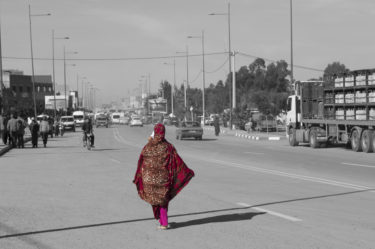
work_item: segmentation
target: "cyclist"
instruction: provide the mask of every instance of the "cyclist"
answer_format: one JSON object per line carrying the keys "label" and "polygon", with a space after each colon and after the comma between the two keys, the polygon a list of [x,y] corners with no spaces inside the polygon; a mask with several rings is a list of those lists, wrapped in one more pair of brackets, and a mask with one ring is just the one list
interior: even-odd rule
{"label": "cyclist", "polygon": [[91,119],[88,117],[86,117],[82,126],[83,134],[83,138],[84,146],[86,145],[87,141],[87,135],[91,134],[91,147],[94,147],[94,140],[95,138],[93,132],[93,127]]}

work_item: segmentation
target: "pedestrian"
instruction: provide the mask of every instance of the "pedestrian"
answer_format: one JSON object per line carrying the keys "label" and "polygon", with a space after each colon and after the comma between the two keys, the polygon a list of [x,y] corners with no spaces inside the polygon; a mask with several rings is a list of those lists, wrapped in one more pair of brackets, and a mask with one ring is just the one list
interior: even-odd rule
{"label": "pedestrian", "polygon": [[214,121],[215,135],[218,136],[220,132],[219,117],[217,116],[215,116]]}
{"label": "pedestrian", "polygon": [[10,137],[9,132],[7,128],[7,124],[10,119],[9,113],[8,115],[7,113],[3,121],[4,130],[3,131],[2,137],[4,145],[8,144],[9,142],[10,144]]}
{"label": "pedestrian", "polygon": [[194,172],[188,168],[177,152],[173,145],[168,142],[165,138],[165,127],[163,124],[157,123],[154,128],[153,136],[149,138],[148,142],[144,147],[139,158],[137,170],[133,181],[136,185],[140,198],[152,205],[152,207],[155,219],[159,220],[160,225],[159,228],[164,230],[168,228],[168,218],[167,214],[169,202],[186,186],[194,175]]}
{"label": "pedestrian", "polygon": [[24,136],[25,132],[26,124],[25,120],[24,120],[20,117],[18,117],[17,122],[17,144],[18,148],[24,148]]}
{"label": "pedestrian", "polygon": [[36,121],[34,117],[33,119],[32,117],[31,122],[29,126],[30,131],[32,140],[32,146],[33,148],[37,148],[38,146],[39,125]]}
{"label": "pedestrian", "polygon": [[49,124],[46,116],[44,116],[40,124],[40,130],[43,142],[44,147],[46,147],[47,142],[49,133]]}
{"label": "pedestrian", "polygon": [[4,119],[6,119],[2,116],[4,116],[1,112],[0,115],[0,138],[3,138],[3,134],[5,129],[4,123]]}
{"label": "pedestrian", "polygon": [[10,136],[10,140],[9,144],[14,148],[16,147],[17,143],[17,138],[18,134],[17,129],[17,114],[15,113],[11,115],[11,119],[7,122],[7,131],[8,131]]}

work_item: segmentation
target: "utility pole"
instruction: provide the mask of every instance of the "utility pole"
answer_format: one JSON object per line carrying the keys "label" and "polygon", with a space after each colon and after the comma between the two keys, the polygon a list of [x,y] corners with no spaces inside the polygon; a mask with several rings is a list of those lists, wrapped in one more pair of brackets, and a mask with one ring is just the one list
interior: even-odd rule
{"label": "utility pole", "polygon": [[1,37],[1,19],[0,21],[0,114],[2,113],[3,105],[3,100],[4,96],[3,91],[4,87],[3,78],[3,73],[2,58],[2,54]]}

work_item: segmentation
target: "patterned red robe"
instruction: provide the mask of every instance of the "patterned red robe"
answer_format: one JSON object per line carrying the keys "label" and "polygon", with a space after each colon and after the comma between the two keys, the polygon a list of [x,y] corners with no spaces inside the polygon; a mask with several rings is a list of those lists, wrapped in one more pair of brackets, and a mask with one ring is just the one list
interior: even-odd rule
{"label": "patterned red robe", "polygon": [[144,200],[153,206],[154,215],[157,220],[159,217],[159,211],[160,207],[168,208],[168,204],[188,183],[194,175],[194,172],[188,168],[177,152],[173,145],[165,140],[165,127],[161,124],[156,124],[154,130],[154,138],[147,143],[143,149],[139,158],[137,170],[133,181],[136,185],[140,198]]}

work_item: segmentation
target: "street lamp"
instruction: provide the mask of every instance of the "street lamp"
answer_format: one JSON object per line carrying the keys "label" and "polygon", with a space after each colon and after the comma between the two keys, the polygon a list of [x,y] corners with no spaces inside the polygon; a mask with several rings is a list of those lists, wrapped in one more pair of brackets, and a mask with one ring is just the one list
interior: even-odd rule
{"label": "street lamp", "polygon": [[189,36],[186,38],[200,38],[202,42],[202,55],[203,63],[202,61],[203,73],[202,90],[202,112],[203,124],[204,126],[205,116],[205,64],[204,47],[204,32],[202,29],[202,35],[200,36]]}
{"label": "street lamp", "polygon": [[185,112],[187,109],[186,110],[187,106],[187,95],[186,93],[189,82],[189,62],[188,57],[189,59],[188,45],[186,45],[186,52],[175,52],[178,54],[186,54],[186,70],[187,68],[186,74],[187,72],[186,81],[186,87],[184,87],[184,102]]}
{"label": "street lamp", "polygon": [[[65,99],[64,97],[65,101],[65,108],[66,112],[68,110],[67,107],[67,103],[66,96],[67,98],[66,91],[66,65],[67,67],[66,60],[66,54],[77,54],[79,53],[74,51],[72,52],[67,52],[65,48],[65,46],[64,46],[63,50],[64,58],[63,56],[64,64],[64,91]],[[75,64],[71,64],[69,65],[75,66]]]}
{"label": "street lamp", "polygon": [[[174,74],[173,86],[171,86],[171,112],[173,116],[174,114],[174,87],[176,84],[176,78],[175,61],[175,56],[173,59],[173,70]],[[163,64],[168,65],[172,65],[172,64],[166,63]]]}
{"label": "street lamp", "polygon": [[293,25],[292,14],[293,16],[292,7],[292,0],[290,0],[290,32],[291,48],[291,56],[290,61],[291,59],[291,83],[293,84],[294,77],[293,74]]}
{"label": "street lamp", "polygon": [[229,96],[231,99],[231,89],[233,94],[232,99],[232,103],[230,115],[230,129],[232,129],[232,114],[233,110],[236,106],[235,89],[235,76],[234,69],[232,72],[232,54],[231,43],[230,18],[230,3],[228,3],[228,12],[226,13],[212,13],[208,15],[223,15],[228,16],[228,37],[229,49],[228,53],[229,57],[229,74],[233,73],[232,74],[232,89],[228,88],[230,89]]}
{"label": "street lamp", "polygon": [[[80,79],[82,80],[82,84],[83,84],[83,79],[86,79],[86,77],[79,77],[78,73],[77,76],[77,107],[78,109],[80,105],[78,104],[80,104],[79,97],[79,79]],[[82,101],[81,106],[83,102],[83,90],[82,91],[81,93],[82,97]],[[83,85],[82,88],[83,89]]]}
{"label": "street lamp", "polygon": [[33,52],[32,33],[32,24],[31,17],[38,16],[48,16],[52,15],[50,13],[44,14],[31,14],[31,7],[29,4],[29,21],[30,39],[31,57],[32,75],[32,79],[33,97],[34,113],[35,119],[37,115],[36,105],[36,101],[35,86],[35,76],[34,65]]}
{"label": "street lamp", "polygon": [[70,38],[68,37],[55,37],[54,32],[54,30],[52,30],[52,59],[53,75],[53,79],[54,97],[54,115],[56,119],[56,91],[55,74],[55,62],[54,53],[55,55],[54,41],[58,39],[63,39],[65,40]]}
{"label": "street lamp", "polygon": [[3,75],[2,58],[2,54],[1,37],[1,19],[0,22],[0,113],[2,112],[3,106],[3,101],[4,103],[3,96],[4,96],[3,93],[3,89],[4,85],[3,80]]}

